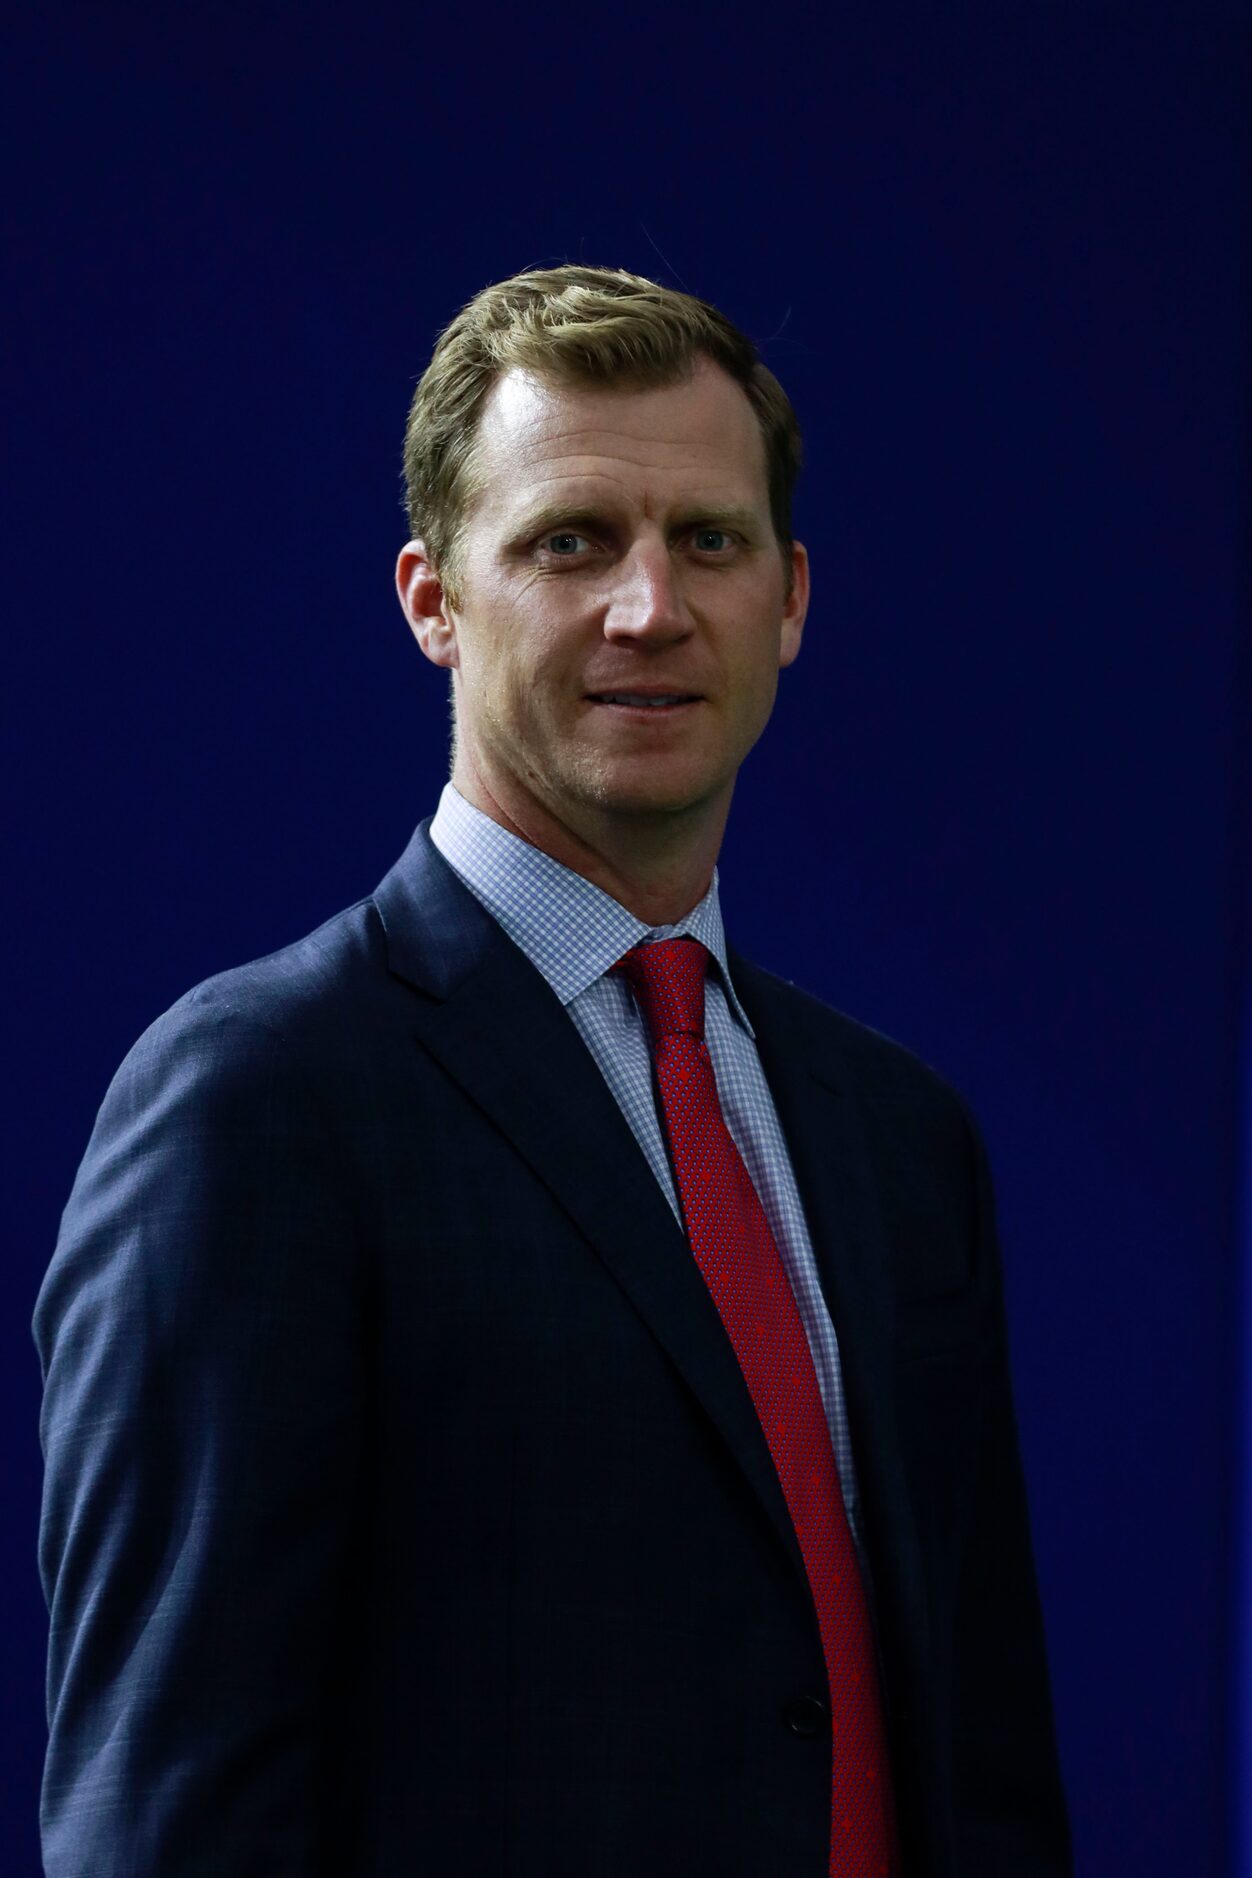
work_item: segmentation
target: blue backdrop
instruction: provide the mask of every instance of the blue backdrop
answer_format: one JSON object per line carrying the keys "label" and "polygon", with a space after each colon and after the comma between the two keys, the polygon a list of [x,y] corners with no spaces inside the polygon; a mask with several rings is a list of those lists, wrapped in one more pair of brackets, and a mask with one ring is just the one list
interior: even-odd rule
{"label": "blue backdrop", "polygon": [[1249,145],[1252,32],[1245,4],[775,6],[755,14],[643,4],[626,12],[398,9],[43,7],[13,28],[1,99],[10,156],[8,587],[8,1190],[16,1228],[2,1278],[5,1870],[36,1873],[45,1614],[36,1571],[39,1376],[28,1321],[73,1176],[109,1077],[140,1030],[199,978],[282,945],[372,889],[437,798],[447,764],[444,680],[417,652],[393,595],[405,407],[440,326],[487,280],[564,259],[630,267],[716,301],[756,339],[797,404],[809,451],[795,518],[812,559],[813,599],[802,658],[782,679],[775,722],[744,769],[720,867],[732,943],[923,1055],[970,1097],[996,1174],[1024,1450],[1079,1870],[1096,1878],[1252,1873],[1237,1812],[1252,1754],[1236,1666],[1252,1659],[1240,1616],[1240,1326],[1252,1327],[1238,1091],[1252,1070],[1249,964]]}

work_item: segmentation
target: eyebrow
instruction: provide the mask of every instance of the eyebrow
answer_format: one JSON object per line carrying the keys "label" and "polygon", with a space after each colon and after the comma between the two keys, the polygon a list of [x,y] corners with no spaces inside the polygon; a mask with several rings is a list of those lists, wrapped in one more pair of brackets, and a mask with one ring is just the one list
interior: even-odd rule
{"label": "eyebrow", "polygon": [[[550,530],[558,524],[581,527],[602,527],[613,522],[610,510],[575,499],[569,502],[549,501],[526,513],[509,533],[514,542],[527,541]],[[678,526],[689,526],[696,522],[736,528],[753,535],[760,529],[760,518],[754,509],[740,504],[692,501],[683,505],[675,519]]]}

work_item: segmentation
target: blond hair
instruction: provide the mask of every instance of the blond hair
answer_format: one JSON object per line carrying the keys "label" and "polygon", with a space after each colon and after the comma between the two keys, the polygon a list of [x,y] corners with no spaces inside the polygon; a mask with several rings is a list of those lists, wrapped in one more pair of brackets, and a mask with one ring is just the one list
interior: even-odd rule
{"label": "blond hair", "polygon": [[441,332],[411,402],[404,440],[405,504],[411,537],[421,540],[453,608],[461,604],[465,531],[474,499],[481,491],[474,451],[481,409],[495,381],[512,367],[525,368],[561,385],[598,385],[643,390],[686,380],[704,354],[742,386],[754,410],[763,438],[771,521],[782,554],[788,599],[793,588],[791,501],[802,460],[801,431],[789,398],[748,337],[710,303],[624,270],[571,264],[527,270],[486,287],[473,297]]}

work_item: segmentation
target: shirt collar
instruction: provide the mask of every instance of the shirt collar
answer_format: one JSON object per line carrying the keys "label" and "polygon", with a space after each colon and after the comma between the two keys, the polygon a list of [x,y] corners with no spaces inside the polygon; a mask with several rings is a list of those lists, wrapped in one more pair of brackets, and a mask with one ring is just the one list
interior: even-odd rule
{"label": "shirt collar", "polygon": [[687,935],[698,939],[717,962],[728,1003],[750,1036],[755,1036],[730,979],[718,893],[719,877],[715,866],[709,889],[696,907],[675,924],[649,927],[604,890],[522,838],[505,829],[471,803],[450,782],[445,785],[428,832],[441,855],[542,974],[565,1006],[606,972],[635,944]]}

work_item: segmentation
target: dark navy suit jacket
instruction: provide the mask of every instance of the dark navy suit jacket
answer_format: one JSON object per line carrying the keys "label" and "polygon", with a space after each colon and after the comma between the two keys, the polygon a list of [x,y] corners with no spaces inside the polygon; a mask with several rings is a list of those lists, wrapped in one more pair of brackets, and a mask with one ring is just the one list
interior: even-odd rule
{"label": "dark navy suit jacket", "polygon": [[[446,865],[421,826],[377,892],[287,949],[199,984],[136,1042],[105,1095],[37,1304],[46,1480],[39,1562],[51,1615],[43,1839],[51,1878],[826,1878],[830,1771],[821,1644],[798,1545],[737,1361],[685,1239],[593,1059],[548,984]],[[730,951],[732,979],[752,1022],[792,1157],[840,1347],[882,1633],[885,1695],[908,1878],[1060,1878],[1072,1868],[1011,1390],[992,1188],[979,1132],[963,1100],[917,1057]]]}

